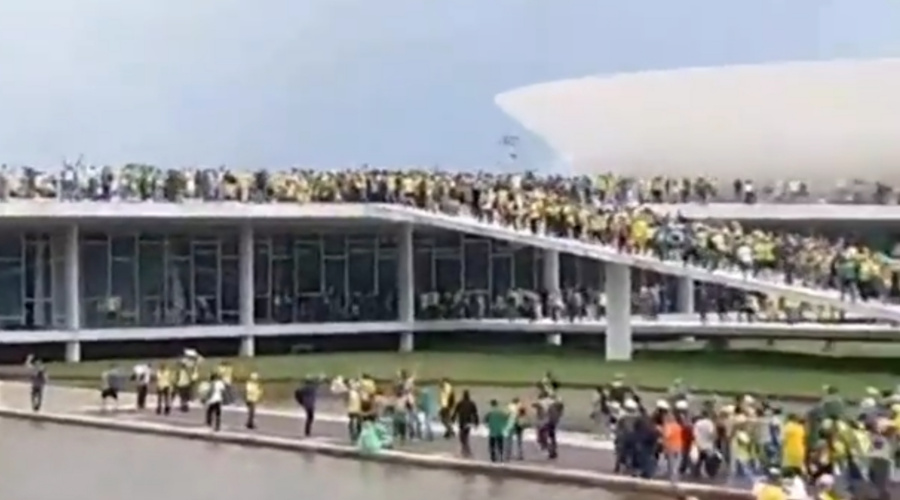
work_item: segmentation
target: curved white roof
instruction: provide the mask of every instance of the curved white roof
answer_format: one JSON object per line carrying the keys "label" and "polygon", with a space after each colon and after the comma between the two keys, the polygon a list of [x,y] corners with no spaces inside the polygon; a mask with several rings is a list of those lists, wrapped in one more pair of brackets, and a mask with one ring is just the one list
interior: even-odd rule
{"label": "curved white roof", "polygon": [[545,140],[580,171],[612,171],[642,176],[663,175],[703,175],[724,178],[780,179],[799,178],[828,182],[838,179],[900,180],[900,59],[786,63],[644,72],[558,81],[520,88],[497,95],[496,102],[502,109]]}

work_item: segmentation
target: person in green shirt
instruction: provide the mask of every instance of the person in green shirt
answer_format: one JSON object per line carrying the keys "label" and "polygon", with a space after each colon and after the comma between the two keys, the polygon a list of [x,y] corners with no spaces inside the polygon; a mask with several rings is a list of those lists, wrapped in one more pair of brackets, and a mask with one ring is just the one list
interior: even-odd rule
{"label": "person in green shirt", "polygon": [[502,462],[504,459],[504,443],[509,420],[509,416],[507,412],[499,407],[497,399],[491,399],[488,412],[484,415],[484,422],[487,428],[489,453],[491,462]]}

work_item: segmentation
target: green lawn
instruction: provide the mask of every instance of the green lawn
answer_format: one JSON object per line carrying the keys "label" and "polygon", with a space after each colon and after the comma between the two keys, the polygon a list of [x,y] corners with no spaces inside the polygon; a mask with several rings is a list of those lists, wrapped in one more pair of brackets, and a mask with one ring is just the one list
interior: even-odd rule
{"label": "green lawn", "polygon": [[[463,385],[515,385],[532,384],[549,369],[566,385],[593,385],[610,380],[617,373],[623,373],[632,384],[647,387],[666,387],[676,378],[681,378],[689,385],[700,389],[723,392],[750,391],[769,394],[818,396],[824,384],[834,385],[849,395],[861,393],[868,386],[891,387],[900,381],[897,375],[900,364],[896,358],[875,357],[895,348],[859,352],[858,346],[850,349],[851,354],[842,357],[842,349],[823,355],[811,355],[816,349],[788,344],[777,350],[764,350],[755,346],[749,349],[715,352],[675,348],[664,351],[654,350],[643,351],[631,362],[605,362],[600,355],[582,352],[514,352],[467,353],[463,352],[365,353],[305,354],[247,359],[231,359],[239,375],[257,371],[270,387],[278,384],[289,386],[307,374],[355,375],[365,371],[378,378],[392,378],[400,368],[415,370],[420,379],[435,379],[447,376]],[[85,362],[78,364],[53,364],[48,367],[52,380],[96,384],[98,375],[110,362]],[[124,367],[131,362],[121,361]]]}

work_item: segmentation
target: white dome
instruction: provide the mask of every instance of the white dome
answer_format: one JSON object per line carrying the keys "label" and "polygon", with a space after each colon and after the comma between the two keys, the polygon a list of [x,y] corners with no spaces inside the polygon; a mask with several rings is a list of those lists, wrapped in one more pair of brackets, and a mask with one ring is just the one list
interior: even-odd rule
{"label": "white dome", "polygon": [[558,152],[570,158],[578,171],[610,171],[638,176],[712,176],[726,181],[738,177],[756,179],[802,179],[820,183],[839,179],[900,180],[900,59],[787,63],[655,71],[557,81],[515,89],[496,96],[497,105],[547,142]]}

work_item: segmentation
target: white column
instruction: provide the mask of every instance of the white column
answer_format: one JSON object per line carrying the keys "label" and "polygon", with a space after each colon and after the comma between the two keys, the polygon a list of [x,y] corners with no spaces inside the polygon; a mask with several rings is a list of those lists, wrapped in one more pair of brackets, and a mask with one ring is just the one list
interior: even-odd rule
{"label": "white column", "polygon": [[78,226],[74,224],[66,228],[64,261],[65,267],[65,283],[66,327],[74,338],[66,344],[66,362],[79,362],[81,357],[80,343],[77,338],[81,325],[80,271],[80,260],[79,231]]}
{"label": "white column", "polygon": [[[557,297],[560,292],[560,257],[558,252],[553,250],[544,250],[543,255],[542,268],[543,284],[550,297]],[[557,332],[547,334],[546,341],[548,345],[556,346],[560,346],[562,342],[562,334]],[[546,314],[550,311],[543,311]]]}
{"label": "white column", "polygon": [[[409,325],[415,320],[415,297],[413,233],[413,226],[409,224],[401,226],[398,241],[397,270],[398,309],[398,320]],[[414,331],[405,331],[400,334],[399,352],[412,352],[414,348]]]}
{"label": "white column", "polygon": [[34,324],[38,327],[46,327],[48,323],[45,313],[45,300],[52,300],[52,297],[48,297],[44,286],[45,274],[44,258],[47,251],[47,244],[39,238],[35,243],[35,260],[34,264],[35,268],[34,281]]}
{"label": "white column", "polygon": [[695,310],[695,305],[694,301],[695,297],[695,282],[689,278],[680,278],[678,283],[677,298],[677,313],[693,313]]}
{"label": "white column", "polygon": [[605,343],[606,347],[606,360],[621,361],[631,360],[632,354],[631,305],[631,269],[627,266],[618,264],[606,263],[605,284],[607,324]]}
{"label": "white column", "polygon": [[253,227],[248,223],[241,227],[239,239],[239,317],[241,326],[247,329],[241,340],[239,355],[252,358],[255,354],[255,340],[249,329],[254,326],[254,301],[255,297],[254,284],[254,234]]}

